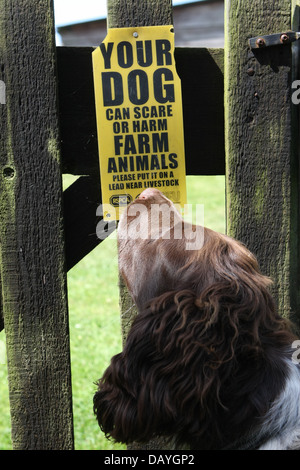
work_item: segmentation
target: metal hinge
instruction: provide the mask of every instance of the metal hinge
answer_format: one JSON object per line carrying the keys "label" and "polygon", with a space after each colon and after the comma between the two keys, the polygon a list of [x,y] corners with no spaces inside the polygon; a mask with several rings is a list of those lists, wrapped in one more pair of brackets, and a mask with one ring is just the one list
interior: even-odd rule
{"label": "metal hinge", "polygon": [[251,49],[258,49],[272,46],[289,44],[300,39],[300,32],[287,31],[289,32],[260,36],[258,36],[250,39],[249,42]]}

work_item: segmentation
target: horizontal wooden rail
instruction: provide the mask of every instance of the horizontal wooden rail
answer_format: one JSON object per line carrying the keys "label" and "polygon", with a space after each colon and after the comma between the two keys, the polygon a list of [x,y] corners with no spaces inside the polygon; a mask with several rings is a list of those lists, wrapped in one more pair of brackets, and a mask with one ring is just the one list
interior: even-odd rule
{"label": "horizontal wooden rail", "polygon": [[66,267],[68,271],[95,248],[101,242],[96,233],[96,227],[101,218],[96,216],[97,208],[101,201],[101,194],[100,177],[82,176],[64,191],[64,214],[66,262]]}
{"label": "horizontal wooden rail", "polygon": [[[175,53],[177,70],[182,82],[186,159],[187,175],[204,175],[225,174],[224,127],[224,103],[223,94],[224,86],[223,71],[224,53],[222,49],[212,49],[176,48]],[[97,175],[99,171],[94,92],[91,55],[94,48],[88,47],[57,47],[57,54],[61,144],[63,173],[78,175]]]}

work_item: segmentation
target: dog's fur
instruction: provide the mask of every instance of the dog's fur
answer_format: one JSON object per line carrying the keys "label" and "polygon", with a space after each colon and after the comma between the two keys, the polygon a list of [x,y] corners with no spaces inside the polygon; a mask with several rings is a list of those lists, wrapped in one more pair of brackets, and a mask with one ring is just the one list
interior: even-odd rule
{"label": "dog's fur", "polygon": [[[231,238],[208,229],[203,229],[203,245],[199,248],[186,250],[186,238],[174,239],[175,227],[184,223],[171,202],[157,190],[146,190],[128,208],[119,225],[119,268],[139,312],[129,333],[123,352],[113,357],[110,365],[98,383],[98,390],[94,397],[94,410],[101,428],[107,436],[124,443],[145,442],[156,436],[165,436],[175,443],[176,448],[209,449],[300,449],[300,379],[299,366],[292,361],[292,344],[295,339],[288,321],[278,315],[268,288],[271,281],[260,273],[256,259],[242,244]],[[157,226],[154,230],[144,212],[137,212],[138,204],[145,205],[149,217],[151,204],[166,205],[172,209],[172,227],[163,227],[158,238]],[[139,225],[140,238],[132,237]]]}

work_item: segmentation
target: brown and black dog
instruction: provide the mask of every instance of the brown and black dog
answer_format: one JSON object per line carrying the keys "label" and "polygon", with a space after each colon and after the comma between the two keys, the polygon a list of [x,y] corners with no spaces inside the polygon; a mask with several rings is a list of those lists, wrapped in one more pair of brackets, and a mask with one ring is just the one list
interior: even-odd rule
{"label": "brown and black dog", "polygon": [[98,383],[98,390],[94,397],[94,410],[101,428],[106,436],[123,443],[144,442],[156,436],[164,436],[175,442],[176,448],[207,449],[300,449],[300,378],[299,365],[292,360],[294,336],[287,321],[278,315],[268,288],[271,280],[261,274],[255,257],[239,242],[229,237],[206,228],[187,224],[171,202],[156,189],[146,189],[127,209],[121,218],[118,231],[119,268],[138,310],[123,351],[112,358],[111,363]]}

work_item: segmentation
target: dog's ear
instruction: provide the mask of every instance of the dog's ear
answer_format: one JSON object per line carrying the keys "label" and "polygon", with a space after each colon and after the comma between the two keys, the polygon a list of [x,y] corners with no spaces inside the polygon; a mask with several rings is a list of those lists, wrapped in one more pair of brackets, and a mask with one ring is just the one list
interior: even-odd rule
{"label": "dog's ear", "polygon": [[[188,336],[184,330],[190,325],[192,330],[192,322],[188,323],[181,315],[178,302],[184,304],[184,309],[187,315],[190,309],[196,311],[195,298],[192,292],[185,292],[174,301],[174,293],[161,296],[157,301],[138,314],[129,333],[123,352],[113,358],[110,365],[99,382],[97,392],[94,397],[94,409],[100,427],[106,435],[119,442],[129,443],[133,441],[146,442],[155,436],[163,435],[173,440],[174,434],[183,427],[189,429],[191,419],[194,419],[194,411],[199,408],[199,400],[193,400],[193,391],[194,387],[188,372],[190,359],[186,355],[189,341]],[[188,417],[182,412],[181,407],[189,409]],[[184,337],[188,340],[186,344]]]}
{"label": "dog's ear", "polygon": [[123,354],[118,354],[111,359],[111,363],[98,383],[98,390],[94,396],[94,409],[100,428],[105,434],[107,438],[113,438],[113,441],[127,443],[132,442],[136,437],[135,425],[136,425],[136,399],[130,388],[134,387],[134,382],[128,382],[128,377],[126,371],[126,366]]}

